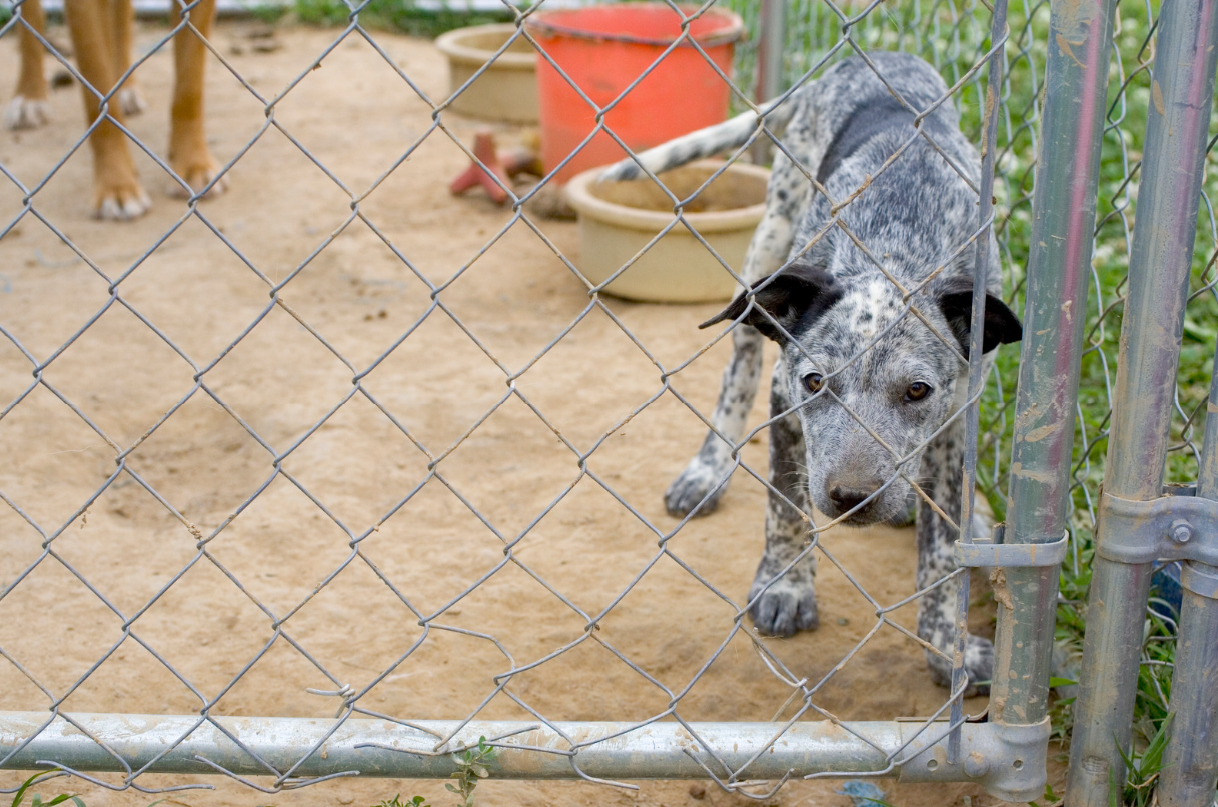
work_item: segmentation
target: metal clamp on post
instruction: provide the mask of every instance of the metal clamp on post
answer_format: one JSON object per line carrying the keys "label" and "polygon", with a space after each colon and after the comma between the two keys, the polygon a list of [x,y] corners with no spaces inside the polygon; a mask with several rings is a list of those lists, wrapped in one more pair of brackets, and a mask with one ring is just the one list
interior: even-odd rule
{"label": "metal clamp on post", "polygon": [[1026,803],[1043,795],[1047,776],[1046,763],[1051,731],[1049,718],[1034,724],[1008,724],[997,722],[967,724],[963,734],[960,761],[948,762],[944,738],[930,744],[925,737],[927,732],[923,726],[915,723],[900,724],[906,757],[900,761],[899,781],[903,783],[919,783],[949,781],[971,781],[980,784],[989,794],[1007,802]]}
{"label": "metal clamp on post", "polygon": [[1131,564],[1149,563],[1158,560],[1192,560],[1218,567],[1218,501],[1196,497],[1191,488],[1172,488],[1169,495],[1148,501],[1136,501],[1119,498],[1106,492],[1102,494],[1099,509],[1099,522],[1104,527],[1096,533],[1103,536],[1096,549],[1098,554],[1112,561]]}
{"label": "metal clamp on post", "polygon": [[964,543],[958,540],[954,545],[954,553],[957,564],[962,567],[1047,567],[1061,564],[1066,556],[1069,535],[1065,533],[1060,539],[1050,542],[1009,544],[1003,543],[1005,524],[999,524],[994,527],[992,540]]}

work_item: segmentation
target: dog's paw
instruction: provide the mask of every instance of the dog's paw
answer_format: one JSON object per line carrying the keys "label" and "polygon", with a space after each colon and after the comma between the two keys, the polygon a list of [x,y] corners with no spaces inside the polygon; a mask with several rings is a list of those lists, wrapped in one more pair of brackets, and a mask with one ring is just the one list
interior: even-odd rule
{"label": "dog's paw", "polygon": [[175,181],[170,185],[169,194],[176,198],[186,199],[208,187],[207,193],[201,198],[211,199],[221,195],[228,187],[227,175],[221,177],[212,185],[220,170],[219,163],[206,153],[191,160],[172,161],[173,170],[190,186],[190,193]]}
{"label": "dog's paw", "polygon": [[142,217],[151,207],[151,201],[148,195],[136,180],[124,183],[98,187],[95,195],[94,216],[102,220],[127,221]]}
{"label": "dog's paw", "polygon": [[41,126],[49,121],[49,102],[45,99],[27,98],[21,95],[16,95],[6,107],[4,114],[4,126],[11,130],[33,129]]}
{"label": "dog's paw", "polygon": [[994,661],[994,650],[993,643],[988,639],[969,634],[966,646],[965,661],[965,668],[969,678],[969,687],[965,693],[965,697],[972,697],[976,695],[988,696],[990,692],[990,683],[993,677]]}
{"label": "dog's paw", "polygon": [[[963,697],[989,696],[994,664],[993,653],[993,645],[990,640],[969,634],[967,641],[965,656],[965,670],[968,676],[968,683]],[[951,688],[952,666],[948,660],[928,650],[926,654],[932,680],[941,686]]]}
{"label": "dog's paw", "polygon": [[[790,636],[801,630],[814,630],[820,625],[814,585],[810,582],[800,583],[783,579],[775,582],[766,589],[751,607],[751,614],[755,627],[762,634],[776,636]],[[750,601],[754,600],[763,589],[766,581],[756,581],[750,592]]]}
{"label": "dog's paw", "polygon": [[118,96],[119,106],[122,112],[126,116],[132,116],[140,114],[146,109],[147,105],[138,87],[129,80],[123,88],[119,91]]}
{"label": "dog's paw", "polygon": [[719,484],[731,466],[722,467],[699,454],[694,457],[678,477],[665,492],[664,499],[667,512],[674,517],[683,518],[697,507],[696,516],[704,516],[713,512],[728,486]]}

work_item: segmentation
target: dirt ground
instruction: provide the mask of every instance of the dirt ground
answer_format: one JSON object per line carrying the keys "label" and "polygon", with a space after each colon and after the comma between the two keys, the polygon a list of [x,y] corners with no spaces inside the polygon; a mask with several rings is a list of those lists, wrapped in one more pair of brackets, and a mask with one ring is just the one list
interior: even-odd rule
{"label": "dirt ground", "polygon": [[[503,545],[539,519],[513,549],[517,559],[588,615],[604,609],[657,554],[657,534],[589,476],[579,478],[578,458],[523,402],[526,398],[581,452],[662,388],[659,368],[602,310],[587,308],[587,292],[536,234],[519,222],[491,244],[511,214],[482,197],[451,198],[445,186],[467,161],[439,130],[371,192],[367,191],[431,125],[430,110],[370,45],[351,36],[310,72],[309,65],[339,34],[333,30],[280,28],[271,48],[250,48],[252,23],[225,22],[213,40],[249,85],[269,100],[301,75],[272,118],[330,171],[331,179],[269,121],[261,103],[216,61],[208,72],[208,130],[215,154],[225,162],[257,139],[232,170],[230,192],[200,207],[219,235],[191,217],[146,256],[187,210],[164,193],[169,181],[146,155],[138,161],[156,208],[134,224],[100,223],[88,217],[90,157],[83,147],[37,192],[34,207],[113,279],[125,275],[110,306],[109,282],[73,254],[46,225],[29,215],[0,242],[0,325],[45,367],[42,378],[124,452],[124,470],[74,521],[73,516],[116,471],[116,450],[46,387],[38,387],[0,419],[0,491],[50,534],[69,522],[46,557],[0,604],[0,710],[44,710],[50,701],[11,661],[18,662],[71,712],[197,713],[202,703],[144,644],[226,715],[333,716],[337,700],[305,691],[336,688],[318,667],[359,691],[398,660],[423,633],[413,608],[430,616],[503,561]],[[603,620],[598,635],[674,691],[688,684],[728,634],[734,611],[681,566],[663,557]],[[464,717],[488,695],[508,662],[489,639],[433,629],[422,645],[359,701],[365,708],[409,719]],[[665,393],[596,448],[586,467],[662,533],[677,525],[663,510],[661,493],[701,441],[704,426],[672,393]],[[587,641],[512,681],[511,691],[553,720],[639,720],[665,709],[668,696],[595,642]],[[435,623],[494,636],[521,666],[583,636],[585,619],[510,562],[449,608]],[[845,720],[929,715],[946,697],[928,678],[920,647],[886,627],[822,688],[815,702]],[[740,604],[762,548],[764,488],[740,472],[715,515],[689,523],[668,544],[692,569]],[[689,721],[769,721],[791,693],[738,635],[682,700],[679,712]],[[873,609],[834,565],[821,560],[819,631],[765,643],[797,676],[820,680],[875,624]],[[482,805],[744,805],[748,800],[686,782],[643,782],[637,793],[586,784],[486,782],[477,791]],[[892,604],[913,593],[913,531],[876,528],[830,533],[824,543],[877,601]],[[268,797],[226,780],[215,789],[178,794],[186,805],[368,805],[399,792],[453,804],[438,782],[342,780]],[[78,90],[55,91],[52,126],[0,136],[0,164],[33,186],[67,153],[83,130]],[[670,368],[697,352],[710,337],[694,327],[717,307],[645,305],[612,300],[607,304],[657,361]],[[364,395],[358,393],[282,459],[279,477],[272,464],[352,392],[352,381],[409,331],[409,336],[361,380],[362,387],[436,458],[438,473],[359,545],[401,598],[358,557],[348,565],[350,535],[363,535],[428,477],[428,457]],[[138,72],[151,110],[130,124],[152,150],[165,150],[171,57],[162,50]],[[444,62],[428,41],[378,33],[383,51],[432,98],[445,94]],[[8,586],[39,556],[42,537],[9,506],[0,508],[0,586]],[[728,347],[720,343],[672,378],[673,387],[705,413],[711,410]],[[973,786],[904,786],[883,782],[889,802],[905,807],[995,803]],[[13,402],[31,384],[33,364],[6,338],[0,342],[0,399]],[[833,782],[794,782],[770,802],[775,805],[849,805]],[[91,807],[146,804],[155,797],[73,783]],[[438,308],[414,327],[431,303],[420,274],[440,285],[491,243],[438,298],[483,348]],[[576,256],[574,224],[542,220],[538,224],[555,249]],[[197,535],[208,536],[236,511],[237,517],[207,545],[241,589],[207,558],[195,563]],[[480,711],[485,719],[524,719],[524,711],[500,694]],[[0,223],[21,211],[21,191],[0,179]],[[16,74],[16,42],[0,41],[0,77]],[[445,114],[445,124],[468,144],[479,124]],[[765,473],[764,432],[744,452],[749,465]],[[276,284],[296,317],[269,303],[269,287],[254,269]],[[275,633],[260,605],[285,621],[282,629],[313,661]],[[165,31],[142,24],[138,44],[147,50]],[[577,319],[578,323],[535,364],[529,360]],[[352,195],[379,233],[351,215]],[[149,787],[182,783],[183,777],[142,778]],[[262,446],[210,395],[221,400],[266,444]],[[519,377],[509,398],[505,373],[487,353]],[[912,605],[895,616],[912,628]],[[764,388],[752,421],[763,420]]]}

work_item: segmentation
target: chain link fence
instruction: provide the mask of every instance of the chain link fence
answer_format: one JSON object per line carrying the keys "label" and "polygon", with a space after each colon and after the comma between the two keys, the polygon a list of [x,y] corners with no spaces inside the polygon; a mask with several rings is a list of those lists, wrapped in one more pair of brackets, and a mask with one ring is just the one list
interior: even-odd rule
{"label": "chain link fence", "polygon": [[[232,103],[262,113],[255,130],[227,138],[217,182],[233,177],[225,202],[190,201],[121,248],[82,228],[56,189],[84,158],[87,131],[73,129],[70,149],[36,172],[25,169],[19,142],[0,155],[8,206],[0,212],[0,249],[39,231],[33,271],[80,270],[73,280],[104,292],[92,309],[18,290],[0,324],[7,343],[1,644],[10,695],[0,707],[20,715],[0,728],[0,768],[58,767],[102,787],[143,793],[202,786],[196,777],[182,785],[157,778],[160,773],[225,774],[265,793],[358,775],[453,777],[468,787],[484,765],[496,778],[577,778],[607,786],[638,778],[701,778],[748,799],[780,795],[788,781],[828,777],[901,776],[905,781],[980,781],[993,792],[1024,795],[1036,764],[1015,777],[1007,757],[1022,743],[967,721],[962,649],[969,623],[968,571],[954,568],[915,587],[907,550],[899,586],[872,575],[870,552],[828,532],[843,518],[823,519],[767,467],[762,441],[793,409],[756,420],[730,439],[732,484],[749,492],[722,512],[697,520],[664,516],[661,495],[713,416],[716,361],[725,358],[732,328],[702,339],[692,330],[702,316],[648,313],[606,295],[582,273],[568,228],[530,212],[529,200],[554,183],[502,183],[511,209],[462,222],[427,214],[444,189],[422,166],[457,152],[475,162],[473,127],[449,111],[420,50],[405,52],[359,22],[362,5],[343,29],[309,33],[315,50],[278,84],[211,38],[208,69],[225,77],[231,96],[208,100],[215,107]],[[951,166],[984,212],[961,242],[943,245],[942,264],[985,244],[990,196],[1004,298],[1021,314],[1032,224],[1032,181],[1042,105],[1049,4],[1027,2],[1009,8],[1008,33],[992,40],[990,7],[980,1],[787,5],[783,87],[800,87],[853,54],[900,50],[923,56],[951,89],[931,105],[953,105],[967,138],[994,163],[994,182],[977,166]],[[1150,4],[1123,3],[1106,129],[1074,459],[1062,640],[1078,642],[1113,385],[1145,110],[1151,103],[1154,9]],[[355,46],[387,69],[418,113],[376,170],[333,168],[359,146],[312,139],[308,117],[292,106],[316,74]],[[776,579],[814,558],[822,559],[821,607],[838,617],[789,647],[750,629],[748,589],[760,544],[723,548],[737,530],[760,537],[766,498],[802,512],[809,538]],[[1206,182],[1173,429],[1170,481],[1195,479],[1217,309],[1213,269],[1218,237]],[[213,212],[235,195],[264,193],[241,179],[269,142],[279,143],[277,171],[310,172],[342,217],[300,223],[293,262],[272,259],[250,231]],[[1001,350],[981,398],[976,485],[998,521],[1004,519],[1011,461],[1017,357]],[[176,242],[205,236],[231,270],[231,304],[213,335],[179,337],[166,297],[193,295],[172,272]],[[1146,726],[1151,735],[1167,714],[1171,613],[1158,609],[1145,649]],[[965,409],[909,452],[893,451],[885,485],[907,485],[925,517],[956,527],[915,466],[921,451],[946,429],[964,425]],[[927,680],[910,715],[895,712],[911,703],[855,702],[863,687],[886,686],[858,670],[905,657],[903,670]],[[49,664],[31,638],[64,624],[95,626],[65,665]],[[918,634],[911,610],[929,598],[953,610],[961,592],[963,626],[937,639]],[[755,101],[755,38],[737,47],[732,105],[744,111]],[[353,291],[374,336],[364,343],[319,302]],[[72,381],[87,363],[129,352],[117,391]],[[198,36],[192,6],[142,48],[135,67],[163,57],[175,35]],[[985,149],[986,57],[1002,53],[995,148]],[[128,693],[116,669],[174,682],[163,706]],[[119,416],[134,388],[168,403],[147,421]],[[186,188],[149,139],[122,126],[143,161]],[[544,264],[551,274],[520,270],[520,281],[490,278],[514,251]],[[378,275],[346,265],[356,237],[376,244]],[[0,30],[0,44],[34,31],[21,3]],[[215,645],[239,638],[245,655],[235,664],[207,662]],[[543,301],[556,277],[577,291],[575,308]],[[519,33],[562,73],[525,23],[539,9],[513,10]],[[60,40],[38,37],[78,84],[82,77]],[[930,686],[922,655],[954,672],[951,688]],[[231,475],[237,482],[203,505],[199,480]],[[901,288],[905,311],[889,327],[933,319]],[[749,143],[772,139],[781,154],[798,163],[782,131],[759,127]],[[99,480],[75,461],[80,444],[109,464]],[[849,208],[860,195],[840,199],[828,231],[848,233]],[[997,761],[994,772],[966,769],[961,745]],[[133,733],[115,716],[81,712],[155,713]],[[807,664],[825,634],[841,658]],[[922,129],[900,148],[944,151]],[[686,228],[685,200],[669,193],[675,213],[667,230]],[[727,2],[757,32],[757,3]],[[743,653],[767,681],[730,672]],[[366,479],[372,468],[394,494],[344,482]],[[603,708],[555,692],[585,686]],[[149,580],[122,591],[124,566]],[[236,446],[240,466],[228,464],[215,444]],[[698,641],[681,644],[667,611]],[[743,287],[742,268],[715,256]],[[876,427],[835,399],[865,431]],[[269,219],[295,216],[288,199]],[[987,632],[985,615],[971,614],[974,631]],[[359,95],[359,75],[349,74],[347,92]],[[105,543],[140,556],[105,555]]]}

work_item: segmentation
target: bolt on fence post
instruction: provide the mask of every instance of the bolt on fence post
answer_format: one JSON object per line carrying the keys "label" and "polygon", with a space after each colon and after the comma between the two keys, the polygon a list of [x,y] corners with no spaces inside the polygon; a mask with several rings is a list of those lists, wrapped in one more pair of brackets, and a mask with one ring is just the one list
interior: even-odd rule
{"label": "bolt on fence post", "polygon": [[[1105,496],[1147,502],[1161,496],[1193,247],[1214,80],[1218,15],[1216,0],[1178,0],[1161,6],[1138,206],[1129,265],[1129,292],[1125,308],[1104,485]],[[1104,554],[1107,541],[1155,543],[1156,535],[1145,529],[1134,535],[1119,535],[1120,524],[1107,525],[1101,516],[1097,530],[1080,687],[1071,752],[1067,803],[1074,807],[1107,807],[1110,787],[1122,788],[1126,774],[1122,751],[1129,749],[1146,604],[1151,583],[1152,563],[1122,563]],[[1217,651],[1213,647],[1187,649],[1182,635],[1178,650],[1197,662]],[[1172,803],[1211,804],[1215,780],[1209,779],[1209,795],[1202,801]],[[1190,669],[1190,678],[1213,675],[1211,670]],[[1212,433],[1206,432],[1207,457],[1213,458]],[[1198,704],[1214,696],[1193,691],[1191,695]],[[1178,747],[1194,743],[1191,736],[1177,745],[1176,753],[1193,754]],[[1212,476],[1206,486],[1207,495],[1218,495]]]}
{"label": "bolt on fence post", "polygon": [[[1005,543],[1046,543],[1061,540],[1067,525],[1072,447],[1096,206],[1100,154],[1115,0],[1052,0],[1041,146],[1036,172],[1033,217],[1013,443]],[[995,586],[999,602],[990,708],[990,720],[1010,724],[1033,724],[1046,720],[1059,570],[1058,566],[996,569]]]}
{"label": "bolt on fence post", "polygon": [[[1143,173],[1142,212],[1148,202],[1160,202],[1175,219],[1148,221],[1163,250],[1152,252],[1157,274],[1169,260],[1186,295],[1193,248],[1218,53],[1218,0],[1177,0],[1162,7],[1152,86],[1155,102],[1149,112]],[[1208,807],[1213,803],[1218,773],[1218,568],[1187,560],[1183,577],[1184,592],[1169,708],[1173,716],[1157,796],[1162,807]],[[1218,500],[1218,411],[1211,402],[1208,407],[1196,496]],[[1153,196],[1147,196],[1147,185],[1163,171],[1163,187],[1155,186]],[[1209,401],[1218,401],[1218,372],[1213,376]],[[1173,332],[1177,348],[1181,334]]]}

